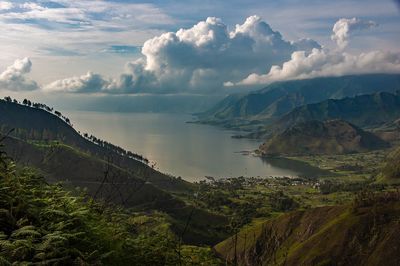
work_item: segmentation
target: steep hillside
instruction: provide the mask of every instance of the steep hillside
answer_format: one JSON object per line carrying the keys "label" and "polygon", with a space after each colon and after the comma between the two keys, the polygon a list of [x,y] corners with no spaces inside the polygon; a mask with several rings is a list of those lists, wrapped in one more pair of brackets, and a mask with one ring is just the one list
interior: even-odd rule
{"label": "steep hillside", "polygon": [[298,211],[286,214],[241,231],[236,235],[215,246],[215,250],[222,258],[236,265],[322,265],[400,265],[399,251],[400,247],[400,228],[398,224],[400,216],[400,193],[379,194],[365,193],[360,194],[352,205],[321,207],[304,211]]}
{"label": "steep hillside", "polygon": [[400,117],[400,91],[395,94],[385,92],[381,92],[373,94],[356,96],[357,97],[348,97],[341,99],[329,99],[318,103],[301,106],[296,108],[287,114],[281,117],[278,121],[267,127],[266,132],[279,132],[298,123],[313,120],[317,120],[321,121],[333,119],[343,119],[356,125],[359,127],[368,128],[377,128],[396,120]]}
{"label": "steep hillside", "polygon": [[[140,211],[160,211],[169,215],[172,220],[172,229],[178,234],[185,232],[183,239],[186,243],[205,244],[215,243],[226,237],[225,227],[228,221],[226,217],[210,213],[192,206],[175,196],[174,192],[191,194],[195,188],[195,185],[185,181],[159,173],[144,163],[92,142],[78,134],[73,128],[58,117],[46,111],[10,102],[0,101],[0,129],[4,132],[14,129],[9,136],[3,139],[4,134],[0,134],[4,151],[17,163],[19,169],[26,166],[35,169],[50,182],[62,182],[66,188],[86,188],[89,195],[99,200]],[[186,223],[190,216],[190,227],[186,229]]]}
{"label": "steep hillside", "polygon": [[11,102],[0,100],[0,133],[5,134],[14,128],[14,130],[10,135],[25,141],[37,141],[46,142],[57,141],[78,149],[83,152],[103,160],[110,160],[116,165],[138,177],[147,179],[160,188],[172,191],[185,191],[191,187],[190,183],[167,176],[153,169],[141,161],[121,153],[117,150],[108,148],[106,145],[99,145],[83,137],[72,127],[57,116],[44,110]]}
{"label": "steep hillside", "polygon": [[93,196],[98,193],[97,197],[106,199],[117,204],[132,206],[152,202],[159,199],[163,200],[172,198],[169,194],[158,188],[140,177],[136,176],[112,163],[93,157],[86,153],[80,151],[64,144],[38,144],[30,143],[11,137],[7,137],[2,142],[4,151],[16,162],[19,167],[28,166],[37,169],[50,183],[62,182],[72,187],[86,187],[89,193]]}
{"label": "steep hillside", "polygon": [[215,265],[219,263],[208,248],[181,245],[179,236],[172,231],[170,221],[166,215],[152,212],[140,213],[125,209],[99,203],[92,200],[85,194],[73,195],[58,185],[52,185],[29,169],[18,170],[12,162],[0,150],[0,265],[153,265]]}
{"label": "steep hillside", "polygon": [[343,120],[337,120],[319,121],[313,120],[297,124],[274,136],[261,145],[259,149],[262,154],[267,156],[282,155],[287,155],[292,156],[310,154],[341,154],[366,151],[388,147],[387,143],[373,134],[365,131]]}
{"label": "steep hillside", "polygon": [[[226,217],[210,213],[187,204],[170,193],[159,188],[147,180],[134,175],[130,172],[110,162],[99,159],[65,144],[38,144],[30,143],[11,137],[7,137],[2,141],[3,149],[9,157],[14,158],[18,166],[28,166],[34,168],[50,182],[61,182],[65,188],[74,189],[78,187],[87,189],[87,193],[97,200],[103,201],[138,211],[162,211],[171,217],[172,229],[178,234],[185,232],[183,239],[186,243],[203,244],[215,243],[226,237],[226,233],[223,229],[228,222]],[[185,230],[187,218],[191,216],[190,227]]]}
{"label": "steep hillside", "polygon": [[312,103],[316,103],[328,99],[339,99],[345,97],[352,97],[357,95],[373,93],[382,91],[393,92],[400,89],[400,75],[371,74],[369,75],[319,78],[304,80],[297,80],[274,83],[261,90],[247,94],[229,96],[211,109],[199,115],[199,121],[205,123],[210,123],[224,125],[230,127],[238,127],[244,124],[248,126],[270,122],[288,112],[299,106]]}

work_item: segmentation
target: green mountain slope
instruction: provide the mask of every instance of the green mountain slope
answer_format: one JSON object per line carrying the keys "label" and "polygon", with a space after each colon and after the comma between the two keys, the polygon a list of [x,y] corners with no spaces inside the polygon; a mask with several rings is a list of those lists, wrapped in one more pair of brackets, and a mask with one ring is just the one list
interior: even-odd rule
{"label": "green mountain slope", "polygon": [[343,120],[335,120],[319,121],[313,120],[297,124],[274,136],[261,145],[259,149],[262,154],[268,156],[281,155],[292,156],[310,154],[342,154],[367,151],[384,148],[389,146],[386,142],[373,134],[365,131]]}
{"label": "green mountain slope", "polygon": [[[169,215],[172,220],[172,229],[178,234],[185,231],[183,238],[187,243],[205,244],[218,242],[226,236],[225,227],[228,221],[226,217],[195,208],[176,197],[174,193],[194,193],[195,185],[173,177],[163,175],[140,161],[119,154],[114,151],[98,145],[82,137],[71,127],[58,117],[43,110],[20,105],[15,103],[0,101],[0,126],[3,132],[7,132],[12,128],[16,129],[8,137],[3,140],[4,149],[16,162],[19,167],[27,166],[36,169],[50,182],[62,182],[66,188],[82,187],[87,189],[88,194],[103,201],[142,211],[160,211]],[[190,218],[190,227],[186,229],[186,221]],[[5,135],[0,133],[0,139]]]}
{"label": "green mountain slope", "polygon": [[312,103],[316,103],[328,99],[339,99],[345,97],[351,97],[362,94],[368,94],[382,91],[393,92],[400,89],[400,75],[396,74],[369,74],[371,75],[348,76],[319,78],[304,80],[297,80],[274,83],[261,90],[242,95],[232,95],[223,100],[210,110],[203,113],[199,114],[199,121],[205,123],[210,123],[224,125],[230,127],[251,126],[255,124],[259,125],[266,122],[270,122],[299,106]]}
{"label": "green mountain slope", "polygon": [[226,217],[205,211],[187,204],[170,193],[155,186],[150,182],[134,175],[130,172],[113,164],[95,157],[63,144],[50,144],[46,145],[29,143],[10,137],[3,140],[4,150],[10,158],[17,158],[16,162],[19,167],[25,165],[38,170],[49,182],[62,182],[63,186],[72,190],[78,187],[87,189],[87,194],[98,200],[139,211],[159,211],[167,214],[171,217],[172,229],[178,234],[184,231],[186,220],[190,217],[190,226],[182,238],[186,243],[203,244],[215,243],[226,237],[225,227],[228,221]]}
{"label": "green mountain slope", "polygon": [[267,126],[266,132],[279,132],[298,123],[313,120],[317,120],[321,121],[333,119],[343,119],[360,127],[365,128],[378,128],[386,124],[394,123],[400,116],[400,92],[395,94],[384,92],[379,92],[374,94],[362,95],[354,97],[348,97],[341,99],[329,99],[318,103],[301,106],[296,108],[287,114],[282,116],[280,119],[271,125]]}
{"label": "green mountain slope", "polygon": [[99,158],[103,160],[110,160],[116,165],[130,172],[135,176],[146,179],[159,188],[174,191],[185,191],[191,188],[191,184],[182,180],[176,180],[176,179],[158,172],[139,160],[127,156],[107,147],[96,144],[80,135],[76,130],[57,116],[39,108],[35,108],[1,100],[0,103],[0,133],[7,134],[11,129],[15,129],[10,135],[25,141],[39,141],[44,142],[57,141]]}
{"label": "green mountain slope", "polygon": [[166,192],[156,187],[149,182],[113,164],[97,158],[73,148],[64,144],[38,144],[30,143],[11,137],[3,139],[4,150],[10,157],[14,159],[18,166],[28,166],[37,169],[48,180],[53,183],[60,181],[73,188],[78,187],[85,187],[92,196],[98,191],[98,198],[104,198],[113,203],[128,206],[135,206],[141,204],[155,202],[159,200],[171,200],[172,197]]}
{"label": "green mountain slope", "polygon": [[400,247],[400,229],[398,222],[400,215],[400,193],[392,193],[376,194],[368,193],[360,194],[352,205],[321,207],[304,211],[298,211],[286,214],[241,231],[234,236],[215,246],[216,252],[227,261],[237,265],[346,265],[399,265],[400,261],[398,254]]}

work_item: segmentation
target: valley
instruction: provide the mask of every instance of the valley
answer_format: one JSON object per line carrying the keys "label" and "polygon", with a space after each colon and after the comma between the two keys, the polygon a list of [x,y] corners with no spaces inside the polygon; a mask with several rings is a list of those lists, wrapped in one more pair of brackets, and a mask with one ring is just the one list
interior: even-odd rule
{"label": "valley", "polygon": [[191,1],[107,0],[0,0],[0,266],[400,266],[400,0],[341,0]]}
{"label": "valley", "polygon": [[[353,254],[360,244],[364,251],[373,254],[387,243],[382,238],[395,239],[398,233],[393,228],[398,212],[399,161],[398,116],[399,107],[398,94],[380,92],[301,106],[276,117],[276,122],[268,122],[242,139],[232,138],[236,131],[224,131],[214,126],[186,123],[192,117],[161,114],[112,114],[73,112],[71,119],[43,104],[16,101],[10,98],[0,101],[3,161],[7,167],[1,171],[11,179],[20,178],[46,181],[30,181],[44,189],[53,191],[57,186],[95,216],[121,231],[134,228],[127,238],[110,239],[108,235],[103,236],[117,245],[127,245],[127,240],[142,244],[141,256],[137,258],[138,263],[161,265],[158,259],[167,261],[166,265],[188,264],[211,265],[222,265],[224,261],[231,265],[294,265],[299,260],[312,264],[317,252],[328,264],[328,257],[344,253],[336,248],[355,236],[348,248]],[[331,237],[339,230],[349,230],[322,251],[313,242],[320,237]],[[129,258],[129,249],[111,248],[112,252],[118,252],[121,261]],[[10,229],[16,232],[32,225],[34,221],[12,225]],[[169,167],[178,173],[198,173],[195,177],[162,173]],[[150,254],[148,245],[158,245],[163,251],[156,256]],[[345,261],[363,261],[363,257],[356,252],[354,256],[346,255]],[[104,212],[97,213],[96,208],[104,208],[113,218],[102,217]],[[381,220],[379,228],[369,222],[371,218]],[[364,239],[358,239],[371,227],[375,229]],[[387,249],[386,255],[394,261],[394,250]],[[37,226],[35,232],[39,237],[47,233]],[[68,255],[90,262],[91,257]],[[359,232],[353,232],[359,223],[364,225]],[[158,240],[163,234],[169,235],[164,242]],[[104,255],[104,262],[108,257],[117,262],[113,255]],[[370,259],[379,262],[379,258],[372,254]],[[18,245],[17,238],[7,245]],[[129,217],[128,221],[122,222],[119,217]],[[84,202],[89,199],[94,201],[89,206]],[[381,218],[389,212],[391,219]],[[197,144],[187,149],[196,138]],[[194,169],[201,157],[203,161]],[[111,249],[103,247],[104,253]],[[123,146],[135,151],[124,150]],[[377,205],[382,212],[376,212]],[[359,221],[368,219],[365,224]],[[86,230],[95,230],[89,226]],[[158,160],[164,164],[157,165]]]}

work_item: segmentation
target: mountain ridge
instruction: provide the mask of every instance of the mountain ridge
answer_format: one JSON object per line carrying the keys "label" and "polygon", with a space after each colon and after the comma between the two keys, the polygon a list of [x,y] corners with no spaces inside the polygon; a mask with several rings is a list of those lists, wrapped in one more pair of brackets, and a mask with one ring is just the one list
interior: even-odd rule
{"label": "mountain ridge", "polygon": [[394,94],[386,92],[380,92],[372,94],[368,94],[351,97],[347,97],[340,99],[330,99],[320,102],[301,106],[294,109],[281,117],[271,125],[267,125],[264,129],[260,131],[259,135],[268,135],[272,133],[279,133],[292,126],[298,123],[314,120],[322,121],[336,119],[343,119],[359,127],[366,129],[371,129],[378,128],[386,124],[394,123],[400,116],[400,93],[399,91]]}
{"label": "mountain ridge", "polygon": [[272,83],[263,89],[245,94],[240,94],[230,95],[218,103],[212,108],[202,113],[198,114],[198,122],[219,125],[231,128],[250,130],[273,122],[281,116],[302,105],[318,102],[329,99],[340,99],[346,97],[352,97],[363,94],[369,94],[382,91],[393,92],[400,90],[400,74],[366,74],[364,75],[353,75],[337,77],[325,77],[301,80],[295,80]]}

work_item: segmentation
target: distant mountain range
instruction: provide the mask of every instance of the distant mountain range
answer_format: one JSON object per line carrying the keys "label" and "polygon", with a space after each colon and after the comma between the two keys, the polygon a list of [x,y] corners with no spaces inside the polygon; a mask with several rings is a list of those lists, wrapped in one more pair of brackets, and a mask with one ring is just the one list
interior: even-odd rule
{"label": "distant mountain range", "polygon": [[334,120],[322,121],[313,120],[299,123],[285,130],[281,133],[275,135],[262,144],[259,149],[262,155],[273,156],[277,155],[282,156],[290,156],[316,154],[342,154],[367,151],[385,148],[389,147],[389,144],[373,134],[365,131],[343,120]]}
{"label": "distant mountain range", "polygon": [[260,130],[259,135],[267,136],[273,133],[278,133],[298,123],[314,120],[322,121],[336,119],[342,119],[365,129],[373,129],[383,127],[388,127],[400,118],[400,91],[395,94],[384,92],[379,92],[373,94],[363,95],[352,97],[348,97],[341,99],[330,99],[317,103],[304,105],[296,108],[281,117],[275,122],[266,126],[263,130]]}
{"label": "distant mountain range", "polygon": [[367,75],[316,78],[304,80],[297,80],[274,83],[258,91],[245,94],[235,94],[227,97],[212,108],[205,112],[198,114],[199,122],[224,126],[229,128],[249,130],[256,130],[261,129],[266,125],[274,122],[297,107],[309,104],[317,103],[329,99],[341,99],[345,97],[353,97],[365,94],[371,94],[384,91],[393,93],[400,89],[400,74],[369,74]]}

